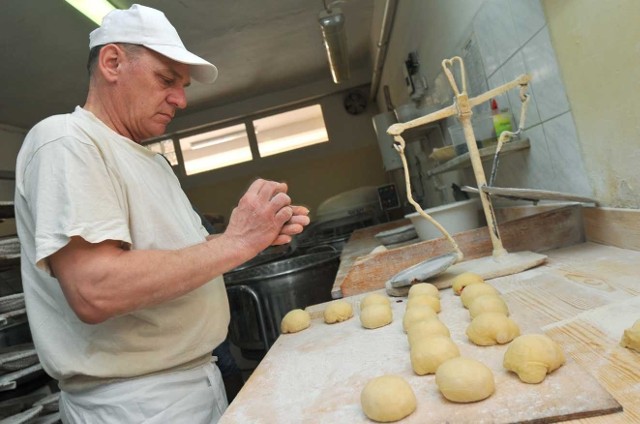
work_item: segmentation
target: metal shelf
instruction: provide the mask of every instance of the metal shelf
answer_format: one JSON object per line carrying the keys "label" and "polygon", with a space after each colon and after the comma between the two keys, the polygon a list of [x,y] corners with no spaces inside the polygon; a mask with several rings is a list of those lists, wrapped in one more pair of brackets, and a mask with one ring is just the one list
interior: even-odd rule
{"label": "metal shelf", "polygon": [[0,180],[15,180],[15,171],[6,171],[0,170]]}
{"label": "metal shelf", "polygon": [[[459,169],[470,167],[471,165],[468,151],[467,152],[431,169],[427,171],[427,176],[431,177],[431,176]],[[512,141],[503,145],[500,155],[518,151],[525,150],[530,148],[530,143],[528,139],[522,139],[520,140]],[[491,146],[479,149],[481,160],[485,161],[493,158],[496,150],[496,146]]]}

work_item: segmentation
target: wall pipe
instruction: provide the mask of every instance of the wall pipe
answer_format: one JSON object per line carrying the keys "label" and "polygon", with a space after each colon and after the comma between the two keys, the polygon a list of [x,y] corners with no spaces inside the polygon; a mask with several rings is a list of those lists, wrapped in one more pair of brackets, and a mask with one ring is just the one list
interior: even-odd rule
{"label": "wall pipe", "polygon": [[385,6],[380,34],[378,41],[374,63],[370,95],[370,101],[375,101],[380,85],[381,78],[386,56],[397,7],[397,0],[387,0]]}

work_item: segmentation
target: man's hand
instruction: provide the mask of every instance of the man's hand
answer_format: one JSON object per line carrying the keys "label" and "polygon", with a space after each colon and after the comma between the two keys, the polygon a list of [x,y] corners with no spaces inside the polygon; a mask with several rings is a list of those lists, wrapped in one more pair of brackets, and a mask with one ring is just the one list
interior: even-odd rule
{"label": "man's hand", "polygon": [[223,235],[244,250],[248,260],[269,246],[284,244],[290,242],[292,236],[301,232],[305,226],[309,224],[308,209],[301,206],[292,206],[290,197],[286,194],[289,187],[284,183],[258,179],[251,185],[230,216],[229,224]]}

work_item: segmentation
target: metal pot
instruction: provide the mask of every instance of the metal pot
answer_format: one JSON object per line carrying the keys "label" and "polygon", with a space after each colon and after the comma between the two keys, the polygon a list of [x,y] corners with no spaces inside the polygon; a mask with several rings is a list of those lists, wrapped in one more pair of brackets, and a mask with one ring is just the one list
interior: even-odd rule
{"label": "metal pot", "polygon": [[[229,332],[231,341],[241,349],[243,356],[253,359],[262,356],[280,334],[280,323],[285,314],[291,310],[331,300],[331,291],[339,264],[339,253],[330,251],[308,254],[289,258],[235,272],[224,276],[228,294],[231,313]],[[255,298],[246,293],[255,293]]]}

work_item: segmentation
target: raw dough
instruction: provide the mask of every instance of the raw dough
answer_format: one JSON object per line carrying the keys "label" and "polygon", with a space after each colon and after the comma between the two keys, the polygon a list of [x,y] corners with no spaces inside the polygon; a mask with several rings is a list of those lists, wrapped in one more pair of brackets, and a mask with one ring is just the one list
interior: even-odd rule
{"label": "raw dough", "polygon": [[440,294],[438,288],[432,284],[428,283],[416,283],[411,286],[408,293],[408,298],[412,298],[413,296],[424,295],[430,295],[439,298]]}
{"label": "raw dough", "polygon": [[443,336],[450,337],[450,330],[437,318],[428,318],[428,319],[415,322],[408,328],[407,333],[409,345],[412,347],[418,342],[423,339],[438,335]]}
{"label": "raw dough", "polygon": [[382,294],[376,293],[372,293],[367,295],[361,300],[360,305],[360,310],[362,310],[366,307],[370,305],[377,304],[381,304],[385,305],[390,306],[390,301],[388,297]]}
{"label": "raw dough", "polygon": [[565,358],[562,350],[559,345],[546,335],[542,334],[521,335],[512,341],[504,355],[503,366],[508,370],[515,372],[521,380],[526,383],[535,384],[542,382],[545,378],[547,374],[552,372],[557,369],[565,363]]}
{"label": "raw dough", "polygon": [[518,325],[511,319],[502,313],[496,312],[485,312],[475,317],[466,330],[466,334],[470,341],[477,345],[484,346],[507,343],[511,341],[516,337],[520,335],[520,331]]}
{"label": "raw dough", "polygon": [[417,402],[415,395],[411,387],[402,377],[394,375],[384,375],[370,380],[365,386],[361,393],[361,404],[364,414],[372,420],[380,422],[390,422],[397,421],[404,418],[415,411]]}
{"label": "raw dough", "polygon": [[436,383],[440,391],[445,398],[453,402],[465,403],[478,401],[486,398],[495,392],[495,384],[492,371],[485,365],[473,359],[462,357],[457,357],[448,360],[441,365],[436,372]]}
{"label": "raw dough", "polygon": [[631,328],[625,330],[622,338],[620,343],[622,347],[629,348],[640,352],[640,319],[635,322]]}
{"label": "raw dough", "polygon": [[491,294],[487,294],[478,297],[474,299],[469,308],[470,317],[473,319],[483,313],[492,312],[501,313],[508,317],[509,311],[508,307],[504,301],[500,296]]}
{"label": "raw dough", "polygon": [[325,309],[323,314],[325,323],[330,324],[347,320],[353,316],[353,310],[352,306],[349,302],[345,301],[336,301],[329,304]]}
{"label": "raw dough", "polygon": [[392,321],[392,310],[389,305],[379,304],[372,304],[363,309],[360,314],[360,318],[362,326],[368,329],[375,329],[390,324]]}
{"label": "raw dough", "polygon": [[441,306],[439,298],[429,295],[423,294],[425,295],[419,295],[408,298],[407,304],[406,308],[408,309],[414,307],[420,307],[425,306],[431,308],[434,312],[439,313],[441,310]]}
{"label": "raw dough", "polygon": [[460,350],[450,337],[439,335],[429,337],[425,339],[421,339],[411,346],[410,356],[412,368],[416,374],[420,375],[431,374],[435,373],[439,366],[444,362],[449,359],[460,356]]}
{"label": "raw dough", "polygon": [[307,328],[310,326],[311,318],[309,313],[301,309],[295,309],[288,312],[283,318],[281,322],[281,333],[285,334],[298,332]]}
{"label": "raw dough", "polygon": [[453,279],[452,284],[452,288],[455,295],[460,295],[466,286],[474,284],[484,283],[484,279],[480,275],[470,272],[464,272]]}
{"label": "raw dough", "polygon": [[437,315],[435,311],[428,307],[424,306],[417,306],[410,309],[407,309],[403,318],[403,328],[406,333],[408,328],[415,323],[422,320],[433,318],[437,319]]}
{"label": "raw dough", "polygon": [[499,293],[492,285],[486,284],[476,284],[465,287],[460,296],[462,302],[465,308],[469,308],[469,306],[477,297],[488,294],[493,294],[498,295]]}

